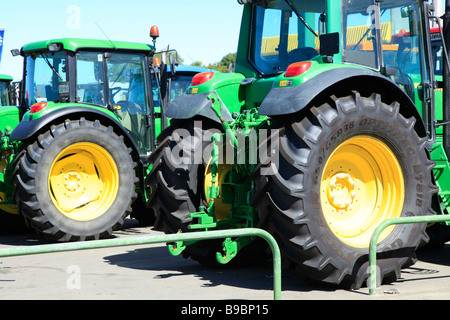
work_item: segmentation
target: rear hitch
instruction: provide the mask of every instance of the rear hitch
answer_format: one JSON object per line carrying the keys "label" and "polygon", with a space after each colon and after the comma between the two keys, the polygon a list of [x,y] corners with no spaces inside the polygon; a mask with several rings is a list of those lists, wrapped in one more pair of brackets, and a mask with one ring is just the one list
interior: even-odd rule
{"label": "rear hitch", "polygon": [[232,241],[231,238],[226,238],[224,242],[223,243],[223,248],[224,254],[219,253],[219,252],[216,253],[216,257],[217,261],[221,264],[226,264],[232,260],[237,254],[238,250],[238,244],[236,241]]}
{"label": "rear hitch", "polygon": [[225,264],[229,263],[232,259],[236,257],[237,253],[244,247],[246,246],[254,240],[254,237],[240,237],[235,240],[231,240],[231,238],[226,238],[223,243],[223,251],[224,253],[222,254],[218,252],[216,254],[216,260],[221,264]]}
{"label": "rear hitch", "polygon": [[[226,264],[230,262],[234,258],[235,258],[240,249],[241,249],[253,241],[255,239],[252,237],[240,237],[234,240],[229,237],[224,240],[222,244],[223,248],[223,252],[216,252],[216,260],[221,264]],[[176,256],[180,255],[186,248],[188,246],[197,242],[198,241],[186,241],[188,242],[180,241],[175,242],[167,244],[170,255]],[[182,234],[181,230],[176,234]]]}

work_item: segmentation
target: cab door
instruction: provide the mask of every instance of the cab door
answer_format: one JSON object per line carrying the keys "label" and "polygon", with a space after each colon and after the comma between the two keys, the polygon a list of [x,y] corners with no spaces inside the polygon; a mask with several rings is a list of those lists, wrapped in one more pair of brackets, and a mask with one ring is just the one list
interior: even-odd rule
{"label": "cab door", "polygon": [[138,148],[140,156],[148,156],[153,147],[153,124],[150,120],[150,114],[151,97],[147,66],[147,57],[143,54],[115,53],[111,53],[107,60],[107,68],[110,106],[114,109],[122,124],[129,132]]}

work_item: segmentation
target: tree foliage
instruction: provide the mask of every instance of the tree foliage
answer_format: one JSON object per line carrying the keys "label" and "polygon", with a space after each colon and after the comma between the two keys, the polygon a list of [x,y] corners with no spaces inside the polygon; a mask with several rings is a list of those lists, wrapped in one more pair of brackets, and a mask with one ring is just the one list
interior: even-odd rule
{"label": "tree foliage", "polygon": [[222,58],[222,60],[216,63],[205,65],[200,61],[195,61],[190,65],[195,66],[207,68],[211,69],[216,70],[223,73],[227,73],[231,70],[232,73],[234,70],[235,63],[236,59],[236,53],[230,53],[228,54]]}

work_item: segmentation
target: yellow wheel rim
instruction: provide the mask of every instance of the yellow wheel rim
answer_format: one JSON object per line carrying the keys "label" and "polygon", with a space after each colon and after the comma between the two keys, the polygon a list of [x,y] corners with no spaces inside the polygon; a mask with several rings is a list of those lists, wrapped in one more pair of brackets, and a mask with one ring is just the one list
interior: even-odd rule
{"label": "yellow wheel rim", "polygon": [[54,204],[59,211],[70,219],[78,221],[87,221],[95,219],[107,212],[113,203],[118,193],[119,183],[119,175],[117,166],[111,155],[104,148],[92,143],[84,142],[74,144],[63,150],[55,159],[50,169],[48,183],[51,198]]}
{"label": "yellow wheel rim", "polygon": [[[225,219],[229,217],[229,212],[231,208],[231,204],[223,202],[223,189],[222,187],[227,175],[231,169],[231,165],[223,164],[219,164],[218,169],[216,175],[216,181],[215,186],[221,187],[218,198],[214,200],[215,215],[217,220],[221,220]],[[211,185],[212,179],[211,166],[211,159],[207,166],[205,171],[204,182],[204,190],[205,198],[208,193],[208,189]],[[206,198],[208,205],[210,202],[211,198]]]}
{"label": "yellow wheel rim", "polygon": [[[400,216],[403,207],[405,187],[403,174],[399,163],[392,151],[385,143],[373,137],[367,136],[356,136],[339,145],[329,158],[325,166],[321,180],[320,193],[321,206],[326,220],[330,229],[340,240],[353,247],[368,247],[374,230],[384,220]],[[379,238],[380,242],[391,233],[395,226],[391,226],[383,231]]]}
{"label": "yellow wheel rim", "polygon": [[[0,205],[0,210],[2,210],[6,212],[6,213],[13,214],[18,214],[18,209],[17,205]],[[0,192],[0,202],[1,202],[5,201],[5,197],[3,192]]]}

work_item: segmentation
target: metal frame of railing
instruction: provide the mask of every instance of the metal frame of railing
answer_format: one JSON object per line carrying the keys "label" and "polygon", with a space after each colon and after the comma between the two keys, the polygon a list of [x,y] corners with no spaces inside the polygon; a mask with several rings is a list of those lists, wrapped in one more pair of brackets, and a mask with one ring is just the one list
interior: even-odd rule
{"label": "metal frame of railing", "polygon": [[223,230],[215,231],[182,233],[163,235],[154,235],[135,237],[131,237],[90,241],[80,242],[62,243],[38,245],[4,248],[0,249],[0,258],[5,257],[29,255],[59,252],[83,250],[104,248],[161,243],[172,243],[182,241],[195,241],[239,237],[260,237],[267,241],[272,251],[273,257],[273,282],[274,300],[281,300],[281,254],[277,243],[271,234],[264,230],[256,228],[243,228],[241,229]]}
{"label": "metal frame of railing", "polygon": [[370,272],[369,281],[369,295],[376,295],[377,279],[377,272],[376,257],[377,245],[379,237],[382,231],[386,228],[392,225],[399,224],[424,223],[433,223],[450,221],[450,216],[446,215],[434,215],[432,216],[424,216],[404,217],[388,219],[384,221],[377,227],[373,233],[370,243],[369,250],[369,274]]}

